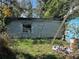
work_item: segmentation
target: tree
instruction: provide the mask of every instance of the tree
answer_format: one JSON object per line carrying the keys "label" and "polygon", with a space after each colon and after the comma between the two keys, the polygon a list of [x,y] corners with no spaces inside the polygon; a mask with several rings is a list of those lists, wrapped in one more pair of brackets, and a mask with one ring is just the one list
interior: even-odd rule
{"label": "tree", "polygon": [[37,1],[37,5],[36,8],[33,9],[33,14],[35,15],[32,15],[36,18],[43,18],[44,10],[44,4],[48,1],[46,0],[35,0]]}
{"label": "tree", "polygon": [[[15,17],[20,17],[22,13],[26,13],[27,14],[26,12],[28,12],[28,15],[26,17],[31,17],[32,16],[32,5],[31,5],[31,1],[30,0],[20,0],[20,1],[19,0],[4,0],[4,2],[2,2],[2,7],[3,5],[7,5],[8,7],[10,7],[11,11],[12,11],[12,16],[15,16]],[[4,11],[7,12],[7,11]],[[25,11],[27,11],[25,12]],[[3,0],[2,0],[3,1]]]}
{"label": "tree", "polygon": [[[65,15],[63,20],[61,24],[56,33],[52,42],[53,43],[59,33],[59,32],[61,29],[63,25],[67,19],[70,15],[74,14],[74,12],[79,10],[79,4],[78,0],[74,0],[72,4],[70,4],[70,8],[66,15]],[[77,2],[78,2],[78,3],[77,4]],[[76,33],[76,32],[75,31],[75,33]]]}
{"label": "tree", "polygon": [[0,22],[0,32],[4,31],[5,29],[5,18],[8,17],[12,16],[12,14],[11,9],[7,6],[9,5],[4,5],[0,7],[2,8],[1,9],[0,12],[1,10]]}
{"label": "tree", "polygon": [[21,12],[20,15],[21,17],[21,14],[27,14],[26,18],[27,17],[32,17],[32,7],[31,0],[19,0],[21,1],[17,0],[16,3],[17,1],[16,6],[18,5],[19,8],[18,8],[20,11]]}
{"label": "tree", "polygon": [[4,17],[8,17],[12,16],[12,13],[10,8],[6,5],[5,4],[2,8],[2,12]]}
{"label": "tree", "polygon": [[[47,3],[44,6],[46,10],[44,14],[44,17],[48,17],[49,18],[49,17],[63,17],[68,12],[71,6],[71,4],[72,6],[75,5],[75,3],[76,3],[76,6],[78,4],[79,1],[78,0],[48,0]],[[74,3],[74,2],[76,2]],[[73,3],[73,5],[72,4]]]}

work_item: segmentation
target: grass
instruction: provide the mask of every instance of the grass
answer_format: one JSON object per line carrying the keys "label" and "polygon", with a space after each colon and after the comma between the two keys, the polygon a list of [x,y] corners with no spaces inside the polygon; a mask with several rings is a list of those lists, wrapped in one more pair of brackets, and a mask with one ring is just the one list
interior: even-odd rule
{"label": "grass", "polygon": [[20,40],[22,41],[18,40],[16,42],[15,40],[14,47],[14,48],[18,50],[19,52],[28,53],[29,53],[33,55],[37,55],[44,54],[53,53],[50,51],[52,51],[51,47],[52,47],[50,44],[46,43],[42,44],[38,42],[36,44],[32,41],[34,40]]}
{"label": "grass", "polygon": [[[45,55],[46,57],[48,56],[54,56],[52,58],[56,57],[58,59],[60,57],[59,54],[55,53],[54,51],[52,51],[52,45],[51,42],[47,40],[44,40],[42,39],[42,40],[31,40],[31,39],[22,39],[22,40],[15,40],[14,45],[13,45],[13,49],[18,52],[19,54],[18,54],[18,59],[24,59],[24,56],[25,54],[29,54],[30,56],[36,57],[36,56],[42,56],[42,55]],[[67,44],[65,41],[57,40],[54,41],[54,44],[60,44],[60,45],[63,44],[64,45]],[[48,55],[46,56],[46,55]],[[27,59],[28,59],[28,58]]]}

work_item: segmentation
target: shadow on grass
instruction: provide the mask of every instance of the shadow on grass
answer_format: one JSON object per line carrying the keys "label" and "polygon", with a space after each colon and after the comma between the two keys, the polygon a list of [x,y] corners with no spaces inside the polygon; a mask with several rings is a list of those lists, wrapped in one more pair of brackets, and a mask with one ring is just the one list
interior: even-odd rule
{"label": "shadow on grass", "polygon": [[11,49],[4,47],[0,47],[0,59],[16,59],[16,55]]}
{"label": "shadow on grass", "polygon": [[34,44],[42,44],[49,43],[47,44],[51,43],[52,39],[50,39],[44,38],[46,39],[37,38],[27,39],[19,38],[21,39],[16,39],[16,41],[24,42],[24,41]]}
{"label": "shadow on grass", "polygon": [[22,54],[24,58],[25,59],[56,59],[58,58],[54,55],[49,55],[51,54],[47,55],[43,55],[37,56],[39,55],[33,56],[30,54],[26,54],[22,53]]}
{"label": "shadow on grass", "polygon": [[49,55],[51,54],[47,55],[36,56],[36,59],[56,59],[58,58],[54,55]]}
{"label": "shadow on grass", "polygon": [[31,39],[33,40],[33,44],[42,44],[49,43],[47,44],[51,43],[51,40],[53,39]]}
{"label": "shadow on grass", "polygon": [[5,38],[3,35],[3,38],[0,34],[0,59],[16,59],[16,56],[15,52],[12,52],[14,51],[10,49],[8,44],[9,44],[8,40],[9,41],[6,36]]}

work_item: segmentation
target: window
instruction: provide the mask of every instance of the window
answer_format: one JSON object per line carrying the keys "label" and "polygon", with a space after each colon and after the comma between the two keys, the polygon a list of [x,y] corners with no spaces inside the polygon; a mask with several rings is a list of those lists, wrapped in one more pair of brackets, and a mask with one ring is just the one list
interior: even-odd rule
{"label": "window", "polygon": [[31,30],[31,24],[23,24],[23,32],[30,32]]}

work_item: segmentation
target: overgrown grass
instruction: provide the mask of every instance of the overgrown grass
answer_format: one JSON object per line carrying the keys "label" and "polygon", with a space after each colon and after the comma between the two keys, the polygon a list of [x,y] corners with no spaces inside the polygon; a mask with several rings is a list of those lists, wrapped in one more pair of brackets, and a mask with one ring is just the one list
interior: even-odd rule
{"label": "overgrown grass", "polygon": [[[33,55],[49,54],[48,53],[53,53],[51,52],[53,50],[51,49],[52,46],[49,43],[45,43],[46,41],[45,42],[43,40],[40,42],[40,40],[35,41],[30,39],[29,40],[18,40],[14,42],[14,48],[17,49],[17,51],[22,52],[22,53],[29,53]],[[43,43],[44,42],[44,43]]]}
{"label": "overgrown grass", "polygon": [[54,40],[53,45],[55,44],[59,45],[63,45],[64,46],[69,45],[69,43],[65,41],[59,40]]}
{"label": "overgrown grass", "polygon": [[[13,47],[13,49],[19,54],[17,55],[19,59],[24,59],[24,55],[26,54],[30,54],[28,55],[32,56],[32,58],[37,56],[39,56],[37,57],[42,56],[40,57],[45,56],[45,58],[46,59],[46,57],[49,58],[46,56],[50,56],[49,59],[50,59],[50,57],[55,59],[56,57],[57,59],[60,58],[59,54],[55,53],[52,49],[52,45],[50,41],[48,40],[42,40],[44,39],[38,40],[24,39],[20,40],[15,40]],[[67,44],[65,41],[57,40],[56,40],[55,39],[54,44],[60,44],[61,46],[61,42],[63,45]],[[28,59],[28,58],[27,57],[27,59]]]}

